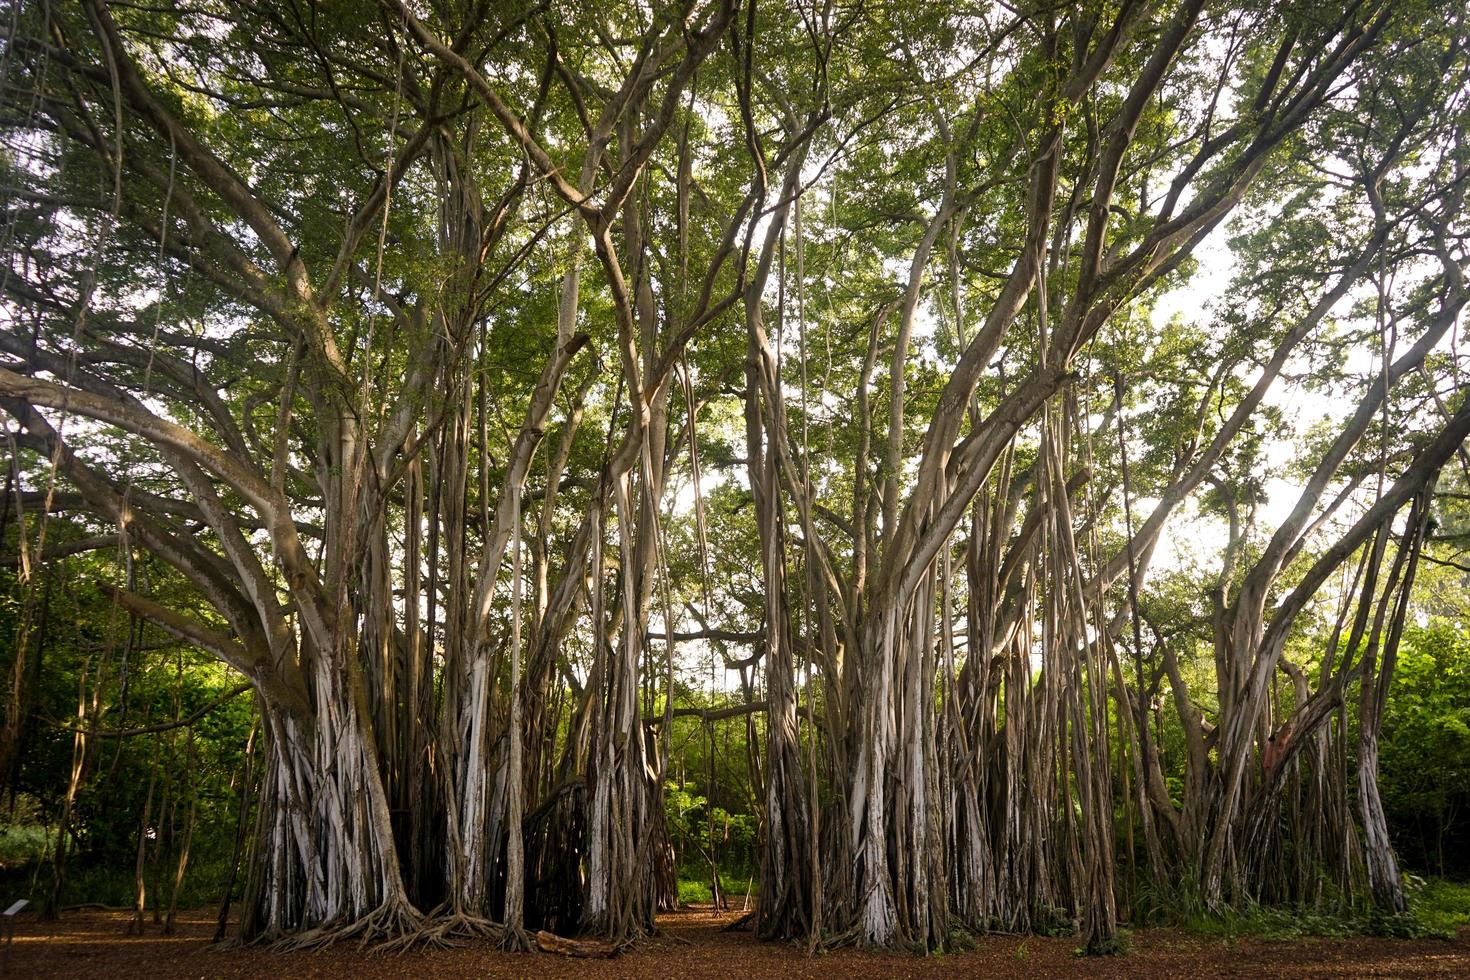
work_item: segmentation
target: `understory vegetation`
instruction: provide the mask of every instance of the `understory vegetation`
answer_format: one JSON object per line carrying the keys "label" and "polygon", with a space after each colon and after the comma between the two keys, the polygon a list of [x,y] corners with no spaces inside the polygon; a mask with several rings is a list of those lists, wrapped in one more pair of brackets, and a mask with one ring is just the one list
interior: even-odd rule
{"label": "understory vegetation", "polygon": [[1058,4],[715,0],[501,3],[490,0],[22,0],[0,12],[0,685],[0,888],[51,914],[85,904],[132,910],[133,929],[172,928],[179,908],[218,907],[221,937],[296,950],[345,940],[401,946],[481,940],[526,950],[539,929],[625,947],[681,902],[740,910],[763,939],[943,952],[990,932],[1075,935],[1083,953],[1125,952],[1128,929],[1169,923],[1219,935],[1449,935],[1470,920],[1470,364],[1462,339],[1470,245],[1470,30],[1463,7],[1420,0],[1085,0]]}

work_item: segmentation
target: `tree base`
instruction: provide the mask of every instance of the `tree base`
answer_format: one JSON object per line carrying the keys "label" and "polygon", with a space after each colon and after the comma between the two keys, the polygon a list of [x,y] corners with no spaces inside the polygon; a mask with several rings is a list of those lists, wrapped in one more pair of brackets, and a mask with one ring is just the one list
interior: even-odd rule
{"label": "tree base", "polygon": [[529,952],[536,948],[529,934],[519,925],[503,927],[498,943],[498,948],[507,952]]}
{"label": "tree base", "polygon": [[501,925],[485,917],[472,914],[456,908],[447,914],[431,913],[415,931],[383,944],[380,948],[386,951],[402,952],[419,945],[436,948],[453,948],[477,942],[500,942],[504,930]]}
{"label": "tree base", "polygon": [[406,899],[400,896],[386,901],[372,912],[354,921],[345,924],[320,926],[304,932],[279,939],[270,944],[272,949],[279,951],[289,951],[324,948],[341,941],[356,940],[360,949],[370,946],[390,947],[402,940],[416,936],[425,926],[425,917]]}

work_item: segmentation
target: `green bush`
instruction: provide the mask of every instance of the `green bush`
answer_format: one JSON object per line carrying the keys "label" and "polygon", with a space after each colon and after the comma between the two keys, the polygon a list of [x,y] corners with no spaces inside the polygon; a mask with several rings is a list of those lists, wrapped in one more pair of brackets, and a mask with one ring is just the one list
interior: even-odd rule
{"label": "green bush", "polygon": [[1453,938],[1460,927],[1470,924],[1470,884],[1439,880],[1427,881],[1408,875],[1407,888],[1408,909],[1404,913],[1387,914],[1374,910],[1336,910],[1306,907],[1272,907],[1252,903],[1230,908],[1218,915],[1196,910],[1172,920],[1172,924],[1204,936],[1231,939],[1242,937],[1286,941],[1309,937],[1337,938],[1366,935],[1400,938]]}
{"label": "green bush", "polygon": [[[690,904],[708,904],[712,902],[712,895],[708,873],[702,878],[696,877],[697,871],[683,871],[678,881],[679,900],[681,905]],[[743,903],[748,886],[754,896],[755,883],[748,877],[735,877],[722,873],[719,879],[727,901]]]}
{"label": "green bush", "polygon": [[29,865],[43,858],[49,851],[51,840],[45,828],[36,824],[0,824],[0,870],[8,870]]}
{"label": "green bush", "polygon": [[1422,882],[1413,881],[1409,893],[1410,912],[1425,928],[1429,934],[1453,937],[1460,928],[1470,924],[1470,882],[1455,882],[1439,879]]}

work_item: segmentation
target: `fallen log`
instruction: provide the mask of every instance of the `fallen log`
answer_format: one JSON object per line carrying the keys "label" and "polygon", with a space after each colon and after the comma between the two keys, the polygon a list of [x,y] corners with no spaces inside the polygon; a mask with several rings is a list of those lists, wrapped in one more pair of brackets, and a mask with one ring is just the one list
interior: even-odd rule
{"label": "fallen log", "polygon": [[579,958],[610,958],[616,954],[616,949],[609,941],[593,939],[571,939],[558,936],[545,930],[537,931],[535,938],[537,947],[544,952]]}

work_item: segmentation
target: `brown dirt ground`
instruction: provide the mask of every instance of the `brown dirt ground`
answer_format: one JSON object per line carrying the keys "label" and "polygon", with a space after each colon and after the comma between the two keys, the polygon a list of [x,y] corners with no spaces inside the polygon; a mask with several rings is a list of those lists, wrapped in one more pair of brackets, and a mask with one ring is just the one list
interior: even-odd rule
{"label": "brown dirt ground", "polygon": [[977,976],[990,977],[1141,977],[1470,977],[1470,926],[1454,940],[1318,939],[1283,942],[1206,939],[1171,930],[1140,930],[1133,933],[1130,953],[1118,958],[1079,959],[1073,939],[991,935],[971,952],[930,957],[841,949],[810,957],[793,945],[760,942],[747,931],[723,931],[736,914],[713,915],[708,909],[690,909],[659,917],[660,935],[611,960],[574,960],[546,954],[509,954],[478,946],[383,955],[344,944],[314,952],[278,953],[252,948],[221,951],[211,948],[212,915],[206,911],[183,914],[179,934],[165,937],[151,922],[142,937],[125,936],[126,914],[105,912],[75,912],[49,923],[27,918],[18,923],[7,976],[84,978],[90,980],[269,977],[367,980],[410,977],[804,977],[835,980],[887,977]]}

